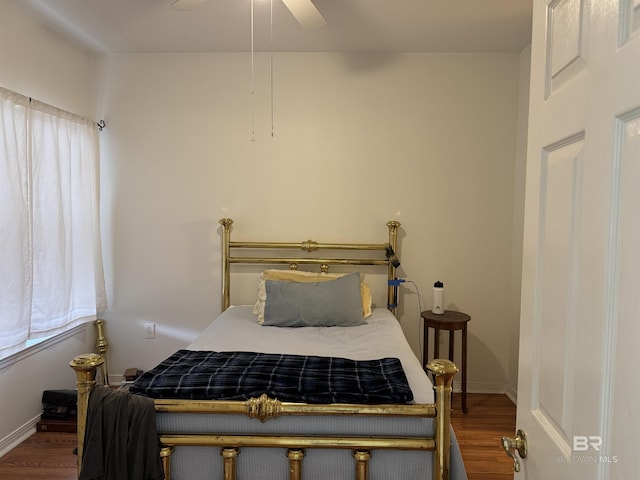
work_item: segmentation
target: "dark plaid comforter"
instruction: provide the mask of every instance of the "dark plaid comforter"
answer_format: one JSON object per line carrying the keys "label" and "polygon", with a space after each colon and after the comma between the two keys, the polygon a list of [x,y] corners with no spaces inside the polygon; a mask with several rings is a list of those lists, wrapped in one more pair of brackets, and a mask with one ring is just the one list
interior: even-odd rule
{"label": "dark plaid comforter", "polygon": [[410,403],[413,397],[399,359],[392,358],[364,361],[356,361],[343,358],[237,352],[218,352],[179,350],[150,371],[143,374],[130,388],[131,392],[154,398],[236,400],[244,400],[264,394],[285,402],[324,403],[359,403],[363,404]]}

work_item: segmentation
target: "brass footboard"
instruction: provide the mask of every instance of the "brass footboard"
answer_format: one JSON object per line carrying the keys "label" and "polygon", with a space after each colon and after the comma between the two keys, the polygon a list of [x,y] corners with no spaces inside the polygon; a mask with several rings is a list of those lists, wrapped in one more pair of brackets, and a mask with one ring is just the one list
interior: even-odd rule
{"label": "brass footboard", "polygon": [[[452,381],[457,368],[451,361],[438,359],[430,362],[427,366],[434,376],[435,403],[427,405],[361,405],[341,404],[319,405],[280,402],[265,396],[247,401],[218,401],[154,400],[156,412],[209,413],[244,414],[263,422],[282,415],[341,415],[418,417],[435,419],[435,432],[433,437],[347,437],[294,435],[288,436],[248,435],[234,435],[200,434],[160,435],[161,452],[166,478],[170,480],[171,470],[171,455],[175,447],[188,446],[217,446],[221,448],[225,480],[235,480],[236,462],[241,448],[257,448],[278,447],[287,449],[289,462],[290,480],[300,480],[305,449],[314,448],[352,449],[356,468],[356,480],[367,480],[369,462],[372,450],[389,449],[433,451],[433,480],[448,480],[450,467],[450,420]],[[89,396],[95,385],[96,370],[102,362],[102,356],[94,354],[87,354],[75,358],[69,365],[76,371],[78,390],[78,472],[81,467]]]}

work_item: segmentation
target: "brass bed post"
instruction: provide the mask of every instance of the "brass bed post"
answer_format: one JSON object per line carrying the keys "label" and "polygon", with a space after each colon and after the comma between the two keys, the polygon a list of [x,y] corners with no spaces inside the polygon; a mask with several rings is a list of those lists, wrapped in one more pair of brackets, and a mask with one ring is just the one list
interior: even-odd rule
{"label": "brass bed post", "polygon": [[233,222],[233,220],[229,218],[224,218],[219,220],[223,230],[222,247],[222,311],[224,311],[230,306],[230,233]]}
{"label": "brass bed post", "polygon": [[[401,224],[397,221],[390,221],[385,225],[387,225],[389,237],[389,245],[395,253],[397,246],[397,239],[398,229]],[[397,290],[393,285],[388,285],[387,302],[390,311],[395,314],[397,303]],[[396,278],[396,268],[389,259],[388,268],[388,280],[392,280]]]}
{"label": "brass bed post", "polygon": [[84,440],[86,425],[89,397],[96,385],[96,379],[97,367],[103,364],[104,360],[101,355],[93,353],[76,356],[69,364],[76,374],[77,394],[77,469],[79,474],[81,468],[84,446]]}
{"label": "brass bed post", "polygon": [[101,356],[103,360],[103,364],[101,368],[103,378],[103,382],[105,386],[109,386],[109,378],[107,358],[106,354],[107,354],[109,344],[107,339],[105,335],[104,326],[104,319],[98,319],[94,322],[96,329],[96,347],[97,351]]}
{"label": "brass bed post", "polygon": [[433,480],[448,480],[450,468],[450,452],[451,436],[450,427],[452,386],[453,378],[458,369],[454,363],[445,359],[432,359],[427,366],[427,367],[435,377],[435,384],[434,388],[436,409],[435,430],[434,437],[436,445],[436,449],[433,454]]}

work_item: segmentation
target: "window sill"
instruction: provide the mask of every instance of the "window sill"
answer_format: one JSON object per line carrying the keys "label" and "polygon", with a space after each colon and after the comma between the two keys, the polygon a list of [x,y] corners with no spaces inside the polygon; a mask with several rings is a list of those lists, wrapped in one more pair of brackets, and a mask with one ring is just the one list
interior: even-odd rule
{"label": "window sill", "polygon": [[22,360],[59,343],[81,332],[85,329],[87,324],[83,323],[65,332],[58,334],[26,347],[22,350],[0,360],[0,370],[1,370]]}

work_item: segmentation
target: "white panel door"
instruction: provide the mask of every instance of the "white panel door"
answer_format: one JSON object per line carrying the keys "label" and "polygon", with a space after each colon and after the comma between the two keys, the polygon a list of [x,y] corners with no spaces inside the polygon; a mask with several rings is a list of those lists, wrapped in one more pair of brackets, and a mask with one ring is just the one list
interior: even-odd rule
{"label": "white panel door", "polygon": [[640,0],[534,0],[529,132],[527,160],[520,353],[517,426],[527,434],[528,454],[514,478],[533,480],[621,480],[640,479],[639,441],[640,419],[640,179]]}

